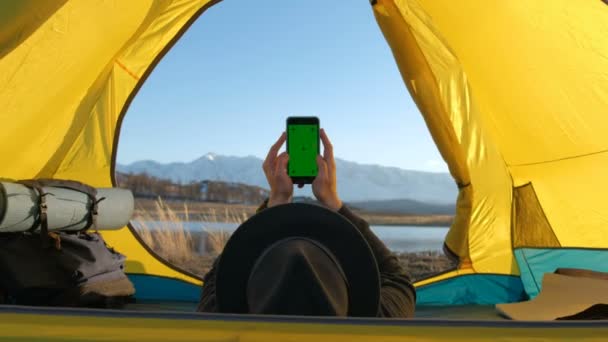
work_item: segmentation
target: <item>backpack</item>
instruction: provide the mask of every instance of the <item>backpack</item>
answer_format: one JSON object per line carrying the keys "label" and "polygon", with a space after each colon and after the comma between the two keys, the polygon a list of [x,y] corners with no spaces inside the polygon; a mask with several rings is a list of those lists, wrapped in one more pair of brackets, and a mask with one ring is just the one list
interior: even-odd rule
{"label": "backpack", "polygon": [[102,237],[97,233],[81,233],[71,234],[60,232],[51,238],[56,242],[51,246],[42,248],[40,234],[33,233],[0,234],[0,286],[3,290],[6,303],[22,305],[64,306],[107,307],[121,307],[136,291],[124,272],[125,256],[107,247]]}
{"label": "backpack", "polygon": [[[39,217],[35,229],[26,232],[0,233],[0,302],[24,305],[118,308],[130,301],[135,289],[124,272],[125,256],[108,247],[99,233],[85,231],[95,224],[96,206],[99,201],[95,199],[95,189],[77,182],[48,180],[42,182],[36,180],[19,182],[37,190],[40,195],[39,204]],[[84,192],[91,198],[90,219],[85,229],[78,232],[48,231],[46,220],[46,210],[42,186],[51,186],[68,188],[77,191]]]}

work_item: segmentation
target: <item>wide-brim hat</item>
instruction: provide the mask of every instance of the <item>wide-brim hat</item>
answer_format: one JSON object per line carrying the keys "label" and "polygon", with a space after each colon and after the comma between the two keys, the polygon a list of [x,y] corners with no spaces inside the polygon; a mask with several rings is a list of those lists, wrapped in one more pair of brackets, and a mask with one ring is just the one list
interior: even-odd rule
{"label": "wide-brim hat", "polygon": [[247,283],[255,263],[265,250],[279,241],[295,237],[300,237],[316,241],[332,253],[342,269],[348,283],[348,316],[372,317],[376,316],[379,308],[380,294],[380,283],[378,267],[370,246],[355,226],[341,214],[318,205],[301,203],[290,203],[262,210],[240,225],[228,241],[219,260],[216,281],[216,295],[218,311],[224,313],[248,313]]}

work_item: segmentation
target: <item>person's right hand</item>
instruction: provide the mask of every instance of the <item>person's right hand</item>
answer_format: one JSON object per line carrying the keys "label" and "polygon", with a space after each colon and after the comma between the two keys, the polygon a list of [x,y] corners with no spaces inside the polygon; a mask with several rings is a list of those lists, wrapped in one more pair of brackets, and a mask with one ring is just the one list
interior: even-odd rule
{"label": "person's right hand", "polygon": [[263,163],[263,169],[269,185],[270,187],[270,194],[267,207],[270,207],[291,202],[293,193],[293,183],[291,178],[287,173],[287,164],[290,156],[285,152],[284,152],[277,156],[278,151],[286,140],[286,133],[284,132],[270,149],[264,162]]}
{"label": "person's right hand", "polygon": [[336,168],[332,145],[323,128],[320,131],[320,135],[324,148],[323,157],[317,155],[318,174],[312,184],[312,189],[315,196],[322,204],[331,209],[337,211],[342,207],[342,203],[338,195],[337,190]]}

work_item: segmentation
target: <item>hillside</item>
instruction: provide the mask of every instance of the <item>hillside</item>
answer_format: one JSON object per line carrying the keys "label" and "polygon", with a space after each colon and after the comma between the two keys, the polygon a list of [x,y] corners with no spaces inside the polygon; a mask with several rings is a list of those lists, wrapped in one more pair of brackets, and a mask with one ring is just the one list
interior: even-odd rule
{"label": "hillside", "polygon": [[164,179],[148,175],[144,173],[132,174],[119,173],[115,174],[118,187],[130,189],[136,198],[155,198],[160,197],[166,200],[176,200],[202,202],[233,203],[242,204],[257,205],[269,196],[268,190],[255,186],[232,182],[212,181],[208,180],[196,181],[185,184],[181,184],[175,183],[168,179]]}
{"label": "hillside", "polygon": [[[422,202],[445,205],[454,205],[457,194],[457,187],[449,174],[407,170],[391,167],[358,163],[336,159],[337,168],[338,188],[343,200],[352,202],[404,199],[409,199]],[[168,179],[175,183],[184,184],[206,180],[245,184],[262,188],[267,188],[267,183],[261,167],[262,160],[252,156],[243,157],[223,156],[209,153],[189,163],[169,163],[165,164],[152,161],[140,161],[125,165],[117,164],[117,172],[134,174],[143,173],[162,179]],[[313,197],[311,190],[308,186],[303,189],[296,191],[296,195]]]}

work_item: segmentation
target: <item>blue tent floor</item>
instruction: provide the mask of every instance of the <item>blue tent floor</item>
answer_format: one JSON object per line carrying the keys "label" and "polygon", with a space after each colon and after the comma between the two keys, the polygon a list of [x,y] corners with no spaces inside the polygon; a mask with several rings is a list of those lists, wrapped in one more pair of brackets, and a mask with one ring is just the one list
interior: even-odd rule
{"label": "blue tent floor", "polygon": [[[416,318],[431,319],[477,320],[505,320],[505,318],[498,313],[493,305],[459,305],[455,306],[420,306],[416,308]],[[158,311],[195,312],[196,307],[196,303],[188,302],[171,302],[149,301],[139,301],[136,303],[127,304],[126,310],[141,311],[149,312]]]}

